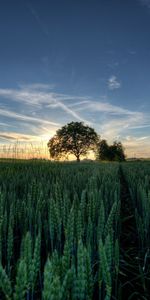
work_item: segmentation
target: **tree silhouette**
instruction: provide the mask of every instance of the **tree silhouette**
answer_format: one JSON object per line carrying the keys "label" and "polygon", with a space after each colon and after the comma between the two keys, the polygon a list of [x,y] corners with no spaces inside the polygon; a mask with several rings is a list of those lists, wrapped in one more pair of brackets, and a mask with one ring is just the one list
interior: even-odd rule
{"label": "tree silhouette", "polygon": [[123,146],[121,142],[116,142],[116,141],[109,147],[110,149],[110,160],[115,161],[125,161],[125,155]]}
{"label": "tree silhouette", "polygon": [[80,161],[80,156],[85,155],[86,155],[89,150],[94,150],[96,149],[96,145],[99,139],[99,138],[97,134],[94,129],[86,125],[85,125],[81,122],[72,122],[62,127],[61,129],[57,130],[56,134],[49,140],[48,145],[49,150],[51,158],[55,159],[59,159],[67,154],[74,154],[78,162]]}
{"label": "tree silhouette", "polygon": [[99,142],[97,148],[97,159],[101,160],[116,161],[125,161],[125,156],[124,149],[121,142],[116,142],[116,141],[111,145],[110,146],[108,145],[106,140],[103,140]]}
{"label": "tree silhouette", "polygon": [[97,158],[100,160],[108,160],[109,154],[109,147],[106,140],[102,140],[98,143],[97,152]]}

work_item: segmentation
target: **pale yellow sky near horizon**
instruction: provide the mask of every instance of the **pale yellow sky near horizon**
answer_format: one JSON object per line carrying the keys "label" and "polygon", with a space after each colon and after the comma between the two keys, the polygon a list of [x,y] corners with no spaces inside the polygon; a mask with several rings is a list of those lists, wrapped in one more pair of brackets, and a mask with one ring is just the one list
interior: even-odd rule
{"label": "pale yellow sky near horizon", "polygon": [[[35,137],[33,141],[29,142],[19,141],[13,143],[5,144],[0,144],[0,157],[5,158],[13,157],[22,158],[50,158],[49,153],[47,145],[48,140],[45,136],[42,140],[37,137]],[[122,143],[124,147],[126,156],[128,158],[132,157],[141,158],[150,158],[150,148],[148,144],[147,147],[143,146],[143,139],[140,139],[136,140],[130,137],[127,138],[129,139]],[[89,153],[86,157],[91,159],[95,159],[93,153]],[[68,157],[72,160],[76,158],[73,156]]]}

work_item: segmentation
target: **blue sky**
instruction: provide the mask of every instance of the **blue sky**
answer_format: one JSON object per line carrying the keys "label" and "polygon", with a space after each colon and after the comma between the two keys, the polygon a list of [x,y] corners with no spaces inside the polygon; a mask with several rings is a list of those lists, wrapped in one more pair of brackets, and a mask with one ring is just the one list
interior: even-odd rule
{"label": "blue sky", "polygon": [[128,156],[150,156],[150,37],[150,0],[128,0],[124,1],[116,0],[52,0],[6,0],[1,3],[0,16],[0,38],[1,42],[0,51],[0,144],[9,144],[17,141],[24,142],[37,142],[42,140],[46,143],[59,127],[71,121],[82,121],[94,127],[97,132],[111,143],[114,139],[121,140],[125,147]]}

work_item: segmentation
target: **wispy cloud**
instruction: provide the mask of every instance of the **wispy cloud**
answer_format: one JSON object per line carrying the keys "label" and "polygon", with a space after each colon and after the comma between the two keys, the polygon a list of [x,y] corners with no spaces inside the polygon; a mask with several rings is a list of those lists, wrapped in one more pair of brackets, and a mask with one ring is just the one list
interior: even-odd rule
{"label": "wispy cloud", "polygon": [[107,102],[96,101],[92,100],[89,100],[85,102],[82,102],[82,106],[77,108],[78,112],[79,111],[87,109],[91,111],[92,112],[102,112],[107,113],[113,115],[135,115],[136,113],[136,112],[128,110],[119,106],[113,105]]}
{"label": "wispy cloud", "polygon": [[0,122],[0,126],[5,127],[11,127],[11,125],[3,122]]}
{"label": "wispy cloud", "polygon": [[44,91],[37,90],[37,88],[35,89],[31,88],[31,86],[27,87],[22,87],[19,89],[0,89],[0,96],[10,99],[12,101],[14,101],[32,106],[41,106],[41,104],[48,104],[54,101],[55,99],[55,95],[52,94],[54,93],[48,93]]}
{"label": "wispy cloud", "polygon": [[115,75],[112,75],[108,80],[108,86],[110,90],[120,89],[119,88],[121,87],[121,83],[120,83]]}
{"label": "wispy cloud", "polygon": [[[35,133],[38,137],[38,139],[46,141],[53,135],[54,135],[57,129],[64,123],[63,119],[74,120],[82,121],[90,125],[90,122],[84,118],[80,116],[80,114],[76,112],[70,104],[76,104],[75,107],[87,102],[84,97],[76,97],[71,95],[67,95],[59,93],[55,93],[53,90],[54,86],[47,84],[36,83],[31,85],[23,84],[19,85],[18,89],[0,89],[0,115],[4,121],[2,125],[6,124],[5,119],[12,123],[12,128],[19,125],[18,132],[23,129],[25,133],[26,132]],[[1,134],[0,139],[4,139],[13,140],[7,135],[3,133],[3,137]],[[4,100],[6,97],[9,101],[6,105]],[[6,126],[2,126],[3,132]],[[61,118],[59,116],[61,112]],[[57,123],[56,118],[58,121]]]}
{"label": "wispy cloud", "polygon": [[86,123],[90,123],[89,121],[84,119],[85,118],[80,117],[79,114],[78,114],[74,111],[68,107],[68,106],[63,103],[59,101],[58,101],[53,104],[47,105],[47,107],[56,108],[58,107],[59,108],[63,109],[66,113],[70,115],[74,118],[78,120]]}
{"label": "wispy cloud", "polygon": [[25,84],[21,83],[23,84],[19,84],[19,87],[23,89],[32,90],[36,90],[40,91],[41,90],[45,90],[45,91],[54,89],[55,85],[56,84],[49,84],[37,83],[29,84]]}
{"label": "wispy cloud", "polygon": [[136,129],[149,128],[150,126],[150,124],[140,124],[142,125],[138,125],[130,127],[130,129]]}
{"label": "wispy cloud", "polygon": [[[128,109],[126,109],[120,106],[114,105],[108,102],[109,101],[105,102],[104,101],[103,99],[97,100],[99,99],[95,100],[90,98],[87,99],[89,100],[79,102],[80,105],[76,107],[77,106],[73,104],[73,107],[74,105],[76,111],[90,111],[91,113],[95,113],[99,112],[103,113],[103,115],[104,117],[104,113],[106,117],[109,116],[109,119],[114,117],[117,118],[121,118],[125,117],[127,119],[131,116],[132,116],[139,120],[139,116],[141,119],[141,116],[144,123],[144,118],[143,113],[137,111],[133,111]],[[145,123],[146,124],[141,124],[141,126],[149,126],[149,124]],[[100,118],[102,115],[102,114],[100,114]],[[77,103],[78,105],[78,102]]]}
{"label": "wispy cloud", "polygon": [[50,121],[39,118],[32,117],[27,115],[20,114],[9,110],[4,109],[0,109],[0,115],[8,118],[12,118],[16,120],[19,120],[27,122],[39,123],[46,124],[54,126],[58,126],[60,125],[59,123],[51,122]]}
{"label": "wispy cloud", "polygon": [[38,137],[36,136],[24,134],[20,134],[15,132],[0,132],[0,139],[8,140],[13,141],[17,141],[19,140],[20,142],[24,142],[39,141]]}
{"label": "wispy cloud", "polygon": [[136,136],[126,136],[123,141],[124,146],[125,146],[128,157],[145,157],[149,158],[150,156],[150,136],[134,137]]}
{"label": "wispy cloud", "polygon": [[77,102],[69,104],[68,107],[78,107],[84,105],[88,105],[90,101],[89,100],[85,100],[83,101]]}
{"label": "wispy cloud", "polygon": [[135,112],[134,114],[128,115],[123,115],[122,117],[109,119],[109,118],[103,122],[100,127],[101,127],[102,136],[109,140],[109,141],[113,141],[115,139],[119,136],[121,137],[121,139],[124,137],[127,132],[130,132],[131,128],[143,123],[144,116],[143,114],[139,112]]}
{"label": "wispy cloud", "polygon": [[[110,115],[118,117],[123,116],[127,117],[132,116],[139,120],[139,115],[141,118],[141,113],[135,111],[131,111],[119,106],[118,106],[100,100],[95,100],[89,97],[85,97],[73,96],[63,94],[59,94],[47,89],[51,89],[51,85],[35,84],[32,85],[24,85],[19,88],[21,89],[0,89],[0,96],[5,97],[9,99],[20,103],[24,105],[33,106],[35,110],[34,115],[32,110],[32,115],[25,115],[15,112],[4,109],[0,109],[0,114],[7,117],[11,117],[16,118],[22,120],[32,121],[37,123],[38,122],[44,124],[58,125],[58,123],[53,122],[37,117],[35,117],[36,113],[36,109],[39,107],[41,110],[45,108],[46,112],[54,110],[57,108],[59,108],[69,115],[75,119],[86,122],[86,123],[90,123],[90,118],[86,119],[83,115],[86,115],[86,112],[91,112],[95,113],[100,112],[104,113],[109,116],[110,120]],[[133,124],[139,126],[146,125],[148,124]]]}
{"label": "wispy cloud", "polygon": [[87,123],[89,122],[83,118],[67,105],[63,102],[69,101],[73,101],[80,100],[85,101],[85,98],[80,97],[76,97],[63,94],[54,93],[53,91],[48,91],[48,89],[52,89],[50,85],[36,84],[32,84],[34,85],[22,85],[21,84],[20,89],[0,89],[0,96],[5,97],[16,102],[22,103],[22,104],[34,107],[35,109],[40,108],[38,109],[42,109],[43,105],[47,108],[47,110],[51,108],[56,108],[58,107],[71,116],[76,119]]}
{"label": "wispy cloud", "polygon": [[[125,144],[125,146],[131,148],[131,142],[125,137],[140,132],[141,135],[139,140],[134,139],[135,147],[142,143],[145,145],[149,145],[146,136],[142,134],[143,130],[150,126],[148,117],[146,113],[137,111],[133,111],[120,106],[115,105],[109,102],[107,98],[92,99],[91,97],[87,96],[82,97],[73,95],[67,95],[55,92],[50,85],[45,85],[37,83],[39,84],[21,85],[15,89],[0,89],[0,103],[1,101],[0,114],[2,120],[0,124],[1,130],[0,141],[29,141],[33,140],[47,142],[49,138],[55,134],[56,130],[69,121],[75,120],[82,121],[94,127],[101,136],[101,138],[106,138],[110,142],[116,139],[121,139]],[[8,132],[4,124],[12,122],[12,128]],[[9,100],[5,104],[5,97]]]}
{"label": "wispy cloud", "polygon": [[149,118],[147,114],[143,112],[129,110],[119,106],[114,105],[108,102],[98,101],[93,100],[89,100],[85,103],[83,102],[80,106],[76,108],[76,110],[85,113],[85,111],[89,112],[89,115],[90,119],[92,115],[93,120],[93,125],[97,130],[101,136],[102,138],[106,138],[107,140],[111,142],[115,139],[121,138],[120,139],[122,140],[125,135],[130,133],[130,134],[141,129],[148,128],[149,126]]}

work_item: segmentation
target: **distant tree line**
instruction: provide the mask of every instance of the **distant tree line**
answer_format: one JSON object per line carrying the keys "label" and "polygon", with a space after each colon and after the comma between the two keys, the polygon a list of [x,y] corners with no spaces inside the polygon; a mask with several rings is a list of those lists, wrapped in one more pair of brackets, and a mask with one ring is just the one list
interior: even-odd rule
{"label": "distant tree line", "polygon": [[114,141],[114,143],[113,144],[109,146],[106,140],[102,140],[98,143],[97,148],[97,159],[104,161],[125,161],[125,155],[123,146],[121,142]]}
{"label": "distant tree line", "polygon": [[115,141],[112,145],[108,145],[106,140],[101,140],[99,135],[95,131],[94,129],[86,125],[81,122],[71,122],[61,128],[57,130],[56,134],[49,140],[48,145],[49,150],[51,158],[57,160],[71,154],[75,156],[79,163],[81,156],[85,156],[88,152],[92,150],[96,155],[96,160],[107,161],[124,161],[125,159],[124,149],[121,143]]}

